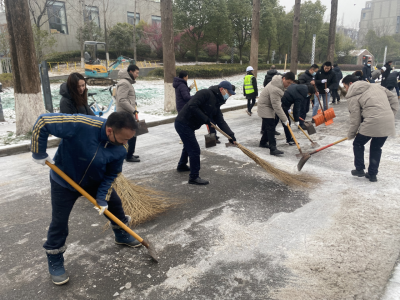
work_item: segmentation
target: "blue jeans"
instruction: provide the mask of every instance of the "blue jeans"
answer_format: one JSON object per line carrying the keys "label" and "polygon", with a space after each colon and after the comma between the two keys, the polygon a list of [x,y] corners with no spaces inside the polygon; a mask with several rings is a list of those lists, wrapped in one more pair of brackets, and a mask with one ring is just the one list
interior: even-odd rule
{"label": "blue jeans", "polygon": [[[82,195],[79,192],[71,190],[60,185],[50,178],[51,186],[52,220],[48,231],[47,240],[43,246],[46,250],[57,250],[64,246],[68,235],[68,219],[76,200]],[[108,202],[108,210],[124,223],[127,222],[124,211],[122,207],[121,201],[114,189]],[[92,197],[96,197],[98,187],[83,187]],[[117,225],[112,221],[110,222],[114,225]]]}
{"label": "blue jeans", "polygon": [[384,144],[387,138],[388,137],[371,137],[365,136],[359,133],[358,133],[354,140],[353,144],[354,160],[354,164],[357,170],[365,170],[364,157],[365,144],[371,139],[370,148],[370,160],[368,170],[369,175],[377,175],[381,157],[382,152],[381,148]]}
{"label": "blue jeans", "polygon": [[[302,100],[300,108],[300,112],[299,116],[304,120],[306,119],[306,116],[309,111],[310,107],[310,99],[308,96],[307,98]],[[299,119],[299,122],[302,126],[304,123],[304,121],[300,120]]]}
{"label": "blue jeans", "polygon": [[187,165],[189,159],[190,161],[190,175],[189,175],[191,179],[195,179],[199,177],[200,165],[200,147],[195,136],[195,131],[187,125],[183,123],[175,121],[175,128],[181,139],[183,143],[183,147],[181,157],[178,163],[178,168],[183,165]]}
{"label": "blue jeans", "polygon": [[[328,93],[327,96],[328,96],[326,101],[325,97],[326,99],[326,95],[324,94],[320,94],[320,101],[321,101],[324,108],[324,111],[328,109],[328,105],[330,98],[330,93]],[[314,95],[314,103],[313,112],[312,116],[318,115],[317,114],[319,107],[319,103],[318,99],[316,95]]]}

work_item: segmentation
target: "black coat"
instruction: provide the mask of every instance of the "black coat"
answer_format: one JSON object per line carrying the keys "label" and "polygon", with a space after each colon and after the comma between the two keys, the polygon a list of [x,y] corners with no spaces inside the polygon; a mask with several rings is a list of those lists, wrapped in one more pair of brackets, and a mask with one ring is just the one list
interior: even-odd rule
{"label": "black coat", "polygon": [[263,86],[265,87],[270,81],[271,83],[272,78],[276,75],[280,75],[276,69],[270,69],[272,70],[268,70],[264,80]]}
{"label": "black coat", "polygon": [[371,73],[371,66],[369,66],[366,64],[365,64],[362,70],[363,74],[362,78],[365,82],[367,79],[370,83],[371,81],[371,77],[372,79],[371,75],[372,71]]}
{"label": "black coat", "polygon": [[315,80],[317,88],[319,92],[320,93],[325,94],[325,90],[324,92],[325,87],[325,83],[321,83],[322,80],[325,79],[327,80],[327,88],[331,89],[335,89],[335,86],[337,82],[336,76],[332,69],[327,72],[324,71],[323,67],[321,67],[321,69],[317,72],[316,76],[316,80]]}
{"label": "black coat", "polygon": [[62,97],[60,101],[60,111],[61,113],[70,114],[74,114],[95,115],[91,108],[86,104],[83,106],[76,107],[75,102],[70,94],[69,90],[67,86],[67,83],[62,83],[60,87],[60,94]]}
{"label": "black coat", "polygon": [[392,70],[392,67],[387,63],[383,66],[387,68],[386,69],[382,75],[382,82],[387,79]]}
{"label": "black coat", "polygon": [[225,121],[220,108],[226,102],[219,90],[219,86],[213,86],[208,89],[203,89],[197,92],[181,110],[176,118],[176,121],[185,124],[195,131],[203,125],[212,122],[217,125],[235,141],[234,134]]}
{"label": "black coat", "polygon": [[301,104],[305,102],[302,101],[309,101],[308,94],[308,89],[307,85],[303,84],[291,84],[286,90],[281,100],[282,102],[282,107],[287,110],[294,104],[293,109],[293,115],[295,122],[299,122],[299,117]]}
{"label": "black coat", "polygon": [[336,83],[333,85],[336,86],[331,88],[333,89],[338,89],[339,87],[339,83],[340,81],[343,77],[343,75],[339,67],[338,66],[333,68],[333,72],[335,73],[336,77]]}
{"label": "black coat", "polygon": [[184,79],[177,77],[175,77],[173,81],[173,87],[175,88],[176,102],[177,111],[179,112],[184,106],[192,97],[190,94],[190,89],[187,84],[187,83]]}
{"label": "black coat", "polygon": [[400,73],[396,71],[392,71],[394,72],[390,73],[385,82],[386,83],[385,87],[391,90],[392,89],[396,87],[398,87],[398,79],[400,75]]}
{"label": "black coat", "polygon": [[308,84],[313,80],[315,79],[315,76],[311,75],[313,74],[310,74],[309,70],[307,70],[302,74],[300,75],[298,79],[300,84]]}
{"label": "black coat", "polygon": [[[245,88],[243,84],[243,93],[247,100],[248,99],[254,99],[258,96],[258,92],[257,81],[256,77],[253,77],[252,79],[252,83],[254,91],[254,92],[249,94],[245,94]],[[247,75],[252,75],[251,73],[247,73]]]}

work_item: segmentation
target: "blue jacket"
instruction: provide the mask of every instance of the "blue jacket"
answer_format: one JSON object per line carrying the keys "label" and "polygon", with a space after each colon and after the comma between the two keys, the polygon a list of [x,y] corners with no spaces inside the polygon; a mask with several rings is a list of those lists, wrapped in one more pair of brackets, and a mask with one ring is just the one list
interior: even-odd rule
{"label": "blue jacket", "polygon": [[192,97],[190,94],[190,89],[187,84],[185,80],[178,77],[175,77],[173,83],[173,87],[175,88],[176,100],[176,105],[178,114],[185,105]]}
{"label": "blue jacket", "polygon": [[[98,188],[96,198],[98,205],[105,206],[110,197],[112,190],[112,186],[118,174],[122,172],[122,165],[127,152],[127,145],[121,146],[116,146],[110,143],[106,134],[106,119],[97,117],[78,114],[73,115],[56,113],[41,114],[33,127],[32,133],[31,148],[33,158],[38,159],[42,159],[48,156],[46,152],[48,138],[49,134],[58,137],[62,139],[54,158],[55,165],[59,168],[84,189],[88,187],[94,187]],[[55,173],[51,169],[51,178],[64,187],[74,191],[75,189]]]}

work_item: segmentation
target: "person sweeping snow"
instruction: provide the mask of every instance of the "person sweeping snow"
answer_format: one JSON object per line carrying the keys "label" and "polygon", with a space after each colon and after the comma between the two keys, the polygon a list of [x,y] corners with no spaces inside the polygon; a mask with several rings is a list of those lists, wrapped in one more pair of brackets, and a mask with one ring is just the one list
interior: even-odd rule
{"label": "person sweeping snow", "polygon": [[[364,177],[368,178],[370,182],[376,182],[382,151],[381,149],[385,142],[388,136],[395,134],[395,116],[399,106],[398,99],[393,93],[381,86],[376,84],[371,84],[365,81],[359,81],[357,77],[349,75],[344,78],[342,82],[347,92],[346,96],[350,115],[350,127],[347,136],[349,140],[354,139],[353,145],[355,170],[351,170],[352,176]],[[370,150],[370,161],[367,174],[364,171],[365,167],[364,160],[364,147],[371,139]]]}
{"label": "person sweeping snow", "polygon": [[[96,199],[101,215],[107,209],[125,224],[129,223],[130,217],[125,215],[120,199],[113,187],[115,180],[122,169],[122,165],[127,152],[127,143],[133,137],[138,126],[133,114],[125,112],[114,112],[107,119],[77,114],[72,115],[64,114],[41,114],[33,127],[31,145],[33,160],[37,163],[45,166],[47,161],[55,165],[70,177],[74,181]],[[66,241],[68,234],[68,220],[75,201],[82,195],[51,169],[50,176],[52,212],[52,220],[48,230],[47,239],[43,246],[46,251],[49,270],[53,283],[59,286],[68,282],[69,277],[64,267],[64,259],[63,255],[67,248]],[[115,235],[115,243],[134,247],[142,245],[138,241],[111,220],[112,228]],[[62,139],[53,160],[46,154],[48,135],[50,134]]]}

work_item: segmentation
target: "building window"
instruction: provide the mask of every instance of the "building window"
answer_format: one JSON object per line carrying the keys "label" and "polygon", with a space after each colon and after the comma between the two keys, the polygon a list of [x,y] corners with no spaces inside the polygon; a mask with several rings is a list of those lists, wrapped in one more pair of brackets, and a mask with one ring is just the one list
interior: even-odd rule
{"label": "building window", "polygon": [[99,11],[98,7],[94,6],[86,6],[85,10],[85,14],[84,18],[85,22],[94,22],[99,28],[100,26]]}
{"label": "building window", "polygon": [[152,25],[160,25],[161,23],[161,17],[159,16],[152,16]]}
{"label": "building window", "polygon": [[[132,12],[128,12],[127,15],[127,19],[129,24],[133,25],[134,23],[134,13]],[[138,13],[136,13],[136,25],[138,25],[140,21],[140,14]]]}
{"label": "building window", "polygon": [[48,7],[49,24],[51,33],[57,33],[68,34],[68,29],[66,13],[65,7],[65,3],[63,2],[54,2],[53,4]]}
{"label": "building window", "polygon": [[363,13],[362,16],[363,19],[365,19],[366,15],[366,13]]}
{"label": "building window", "polygon": [[366,8],[371,8],[371,2],[367,2],[366,4]]}

